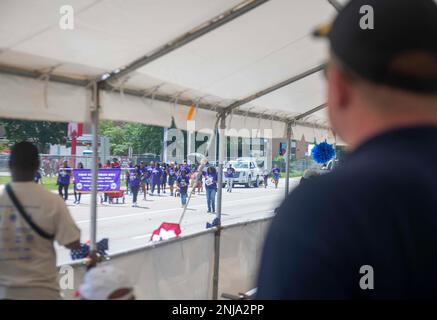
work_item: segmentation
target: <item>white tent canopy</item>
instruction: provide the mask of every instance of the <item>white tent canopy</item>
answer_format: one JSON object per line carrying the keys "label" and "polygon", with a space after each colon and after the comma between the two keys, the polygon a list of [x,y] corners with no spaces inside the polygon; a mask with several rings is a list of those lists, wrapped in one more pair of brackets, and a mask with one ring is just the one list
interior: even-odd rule
{"label": "white tent canopy", "polygon": [[[59,0],[22,1],[4,0],[0,2],[0,117],[62,121],[89,121],[90,82],[115,73],[142,56],[151,54],[187,33],[191,34],[247,6],[254,6],[235,17],[147,63],[133,68],[121,76],[108,79],[100,100],[100,118],[138,122],[169,127],[173,116],[178,128],[185,129],[190,105],[196,106],[193,118],[196,122],[196,129],[213,128],[218,112],[243,99],[324,64],[327,52],[326,43],[312,38],[311,33],[315,26],[332,19],[336,12],[330,1],[324,0],[179,0],[73,0],[68,3],[74,8],[74,30],[60,29],[60,9],[66,2]],[[288,123],[294,123],[293,134],[297,136],[303,134],[308,141],[327,139],[333,141],[325,111],[319,111],[295,122],[295,118],[325,103],[325,86],[319,67],[318,72],[313,72],[293,82],[240,105],[227,114],[227,134],[241,134],[242,129],[271,129],[272,137],[283,137]]]}

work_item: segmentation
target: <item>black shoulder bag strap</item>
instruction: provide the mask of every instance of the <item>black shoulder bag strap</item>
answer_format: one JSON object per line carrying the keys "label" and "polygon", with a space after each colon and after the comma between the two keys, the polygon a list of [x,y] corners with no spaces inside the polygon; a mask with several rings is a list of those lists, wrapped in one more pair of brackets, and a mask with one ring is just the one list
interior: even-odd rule
{"label": "black shoulder bag strap", "polygon": [[20,202],[17,198],[10,185],[11,184],[7,184],[5,188],[12,202],[20,214],[23,218],[38,235],[45,239],[50,240],[54,240],[55,236],[47,233],[34,223],[31,218],[26,212],[24,208]]}

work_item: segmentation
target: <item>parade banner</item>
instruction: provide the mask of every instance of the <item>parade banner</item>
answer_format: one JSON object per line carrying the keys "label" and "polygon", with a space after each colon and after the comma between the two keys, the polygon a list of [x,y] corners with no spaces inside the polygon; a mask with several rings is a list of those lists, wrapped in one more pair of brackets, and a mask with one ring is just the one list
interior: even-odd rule
{"label": "parade banner", "polygon": [[[98,179],[97,190],[104,192],[120,191],[120,181],[121,169],[98,169]],[[91,192],[92,177],[92,173],[90,169],[74,169],[73,174],[75,183],[75,187],[77,192]]]}

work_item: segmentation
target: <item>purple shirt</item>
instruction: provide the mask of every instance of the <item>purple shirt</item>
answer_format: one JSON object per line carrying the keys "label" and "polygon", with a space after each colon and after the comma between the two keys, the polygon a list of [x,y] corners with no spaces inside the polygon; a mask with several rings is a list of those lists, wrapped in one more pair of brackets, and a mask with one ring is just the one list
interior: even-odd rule
{"label": "purple shirt", "polygon": [[67,167],[59,169],[58,178],[58,184],[63,185],[69,185],[70,183],[70,178],[71,168],[67,166]]}
{"label": "purple shirt", "polygon": [[189,165],[184,165],[181,167],[181,171],[184,170],[186,170],[184,171],[188,174],[187,175],[191,173],[191,170]]}
{"label": "purple shirt", "polygon": [[152,173],[152,171],[154,167],[149,166],[145,168],[146,170],[146,177],[149,178],[151,177]]}
{"label": "purple shirt", "polygon": [[42,178],[41,173],[38,171],[37,171],[34,177],[34,181],[35,183],[39,183]]}
{"label": "purple shirt", "polygon": [[171,176],[175,176],[176,174],[176,170],[173,168],[168,168],[168,175]]}
{"label": "purple shirt", "polygon": [[189,177],[187,174],[185,177],[181,176],[178,177],[177,180],[176,180],[179,187],[180,192],[184,194],[187,193],[189,182]]}
{"label": "purple shirt", "polygon": [[162,174],[162,169],[160,168],[153,168],[151,172],[152,178],[152,182],[155,183],[160,183],[160,181]]}
{"label": "purple shirt", "polygon": [[274,168],[272,171],[273,176],[275,177],[279,177],[280,169],[278,168]]}
{"label": "purple shirt", "polygon": [[205,185],[206,189],[217,189],[217,174],[215,173],[209,174],[211,173],[207,173],[205,176]]}
{"label": "purple shirt", "polygon": [[146,167],[141,168],[140,166],[139,170],[141,175],[141,179],[144,180],[148,178],[148,174],[147,169],[148,171],[147,167]]}
{"label": "purple shirt", "polygon": [[132,169],[130,170],[129,171],[129,186],[132,187],[138,187],[140,184],[140,176],[141,172],[137,172],[139,171],[136,169]]}
{"label": "purple shirt", "polygon": [[228,178],[232,178],[234,177],[235,169],[231,167],[232,168],[228,168],[226,171],[226,177]]}

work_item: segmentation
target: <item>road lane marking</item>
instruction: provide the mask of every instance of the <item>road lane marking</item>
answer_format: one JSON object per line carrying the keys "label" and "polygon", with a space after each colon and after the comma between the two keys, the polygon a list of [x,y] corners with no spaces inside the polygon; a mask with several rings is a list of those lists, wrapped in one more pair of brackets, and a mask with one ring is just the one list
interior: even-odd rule
{"label": "road lane marking", "polygon": [[132,237],[130,238],[134,240],[146,238],[150,238],[152,234],[145,234],[147,235],[143,235]]}
{"label": "road lane marking", "polygon": [[[129,217],[139,216],[147,214],[159,213],[166,212],[170,212],[179,211],[182,209],[180,208],[171,208],[167,209],[164,209],[152,211],[148,211],[131,214],[127,214],[110,217],[102,218],[98,218],[97,220],[98,222],[105,221],[121,219]],[[250,201],[254,199],[240,199],[238,200],[229,201],[225,203],[224,202],[224,207],[232,203]],[[88,219],[84,220],[76,221],[76,224],[90,223],[92,221]],[[269,195],[271,196],[257,197],[256,200],[268,198],[279,197],[276,195]],[[191,206],[190,208],[201,208],[206,206],[202,204],[200,205]]]}

